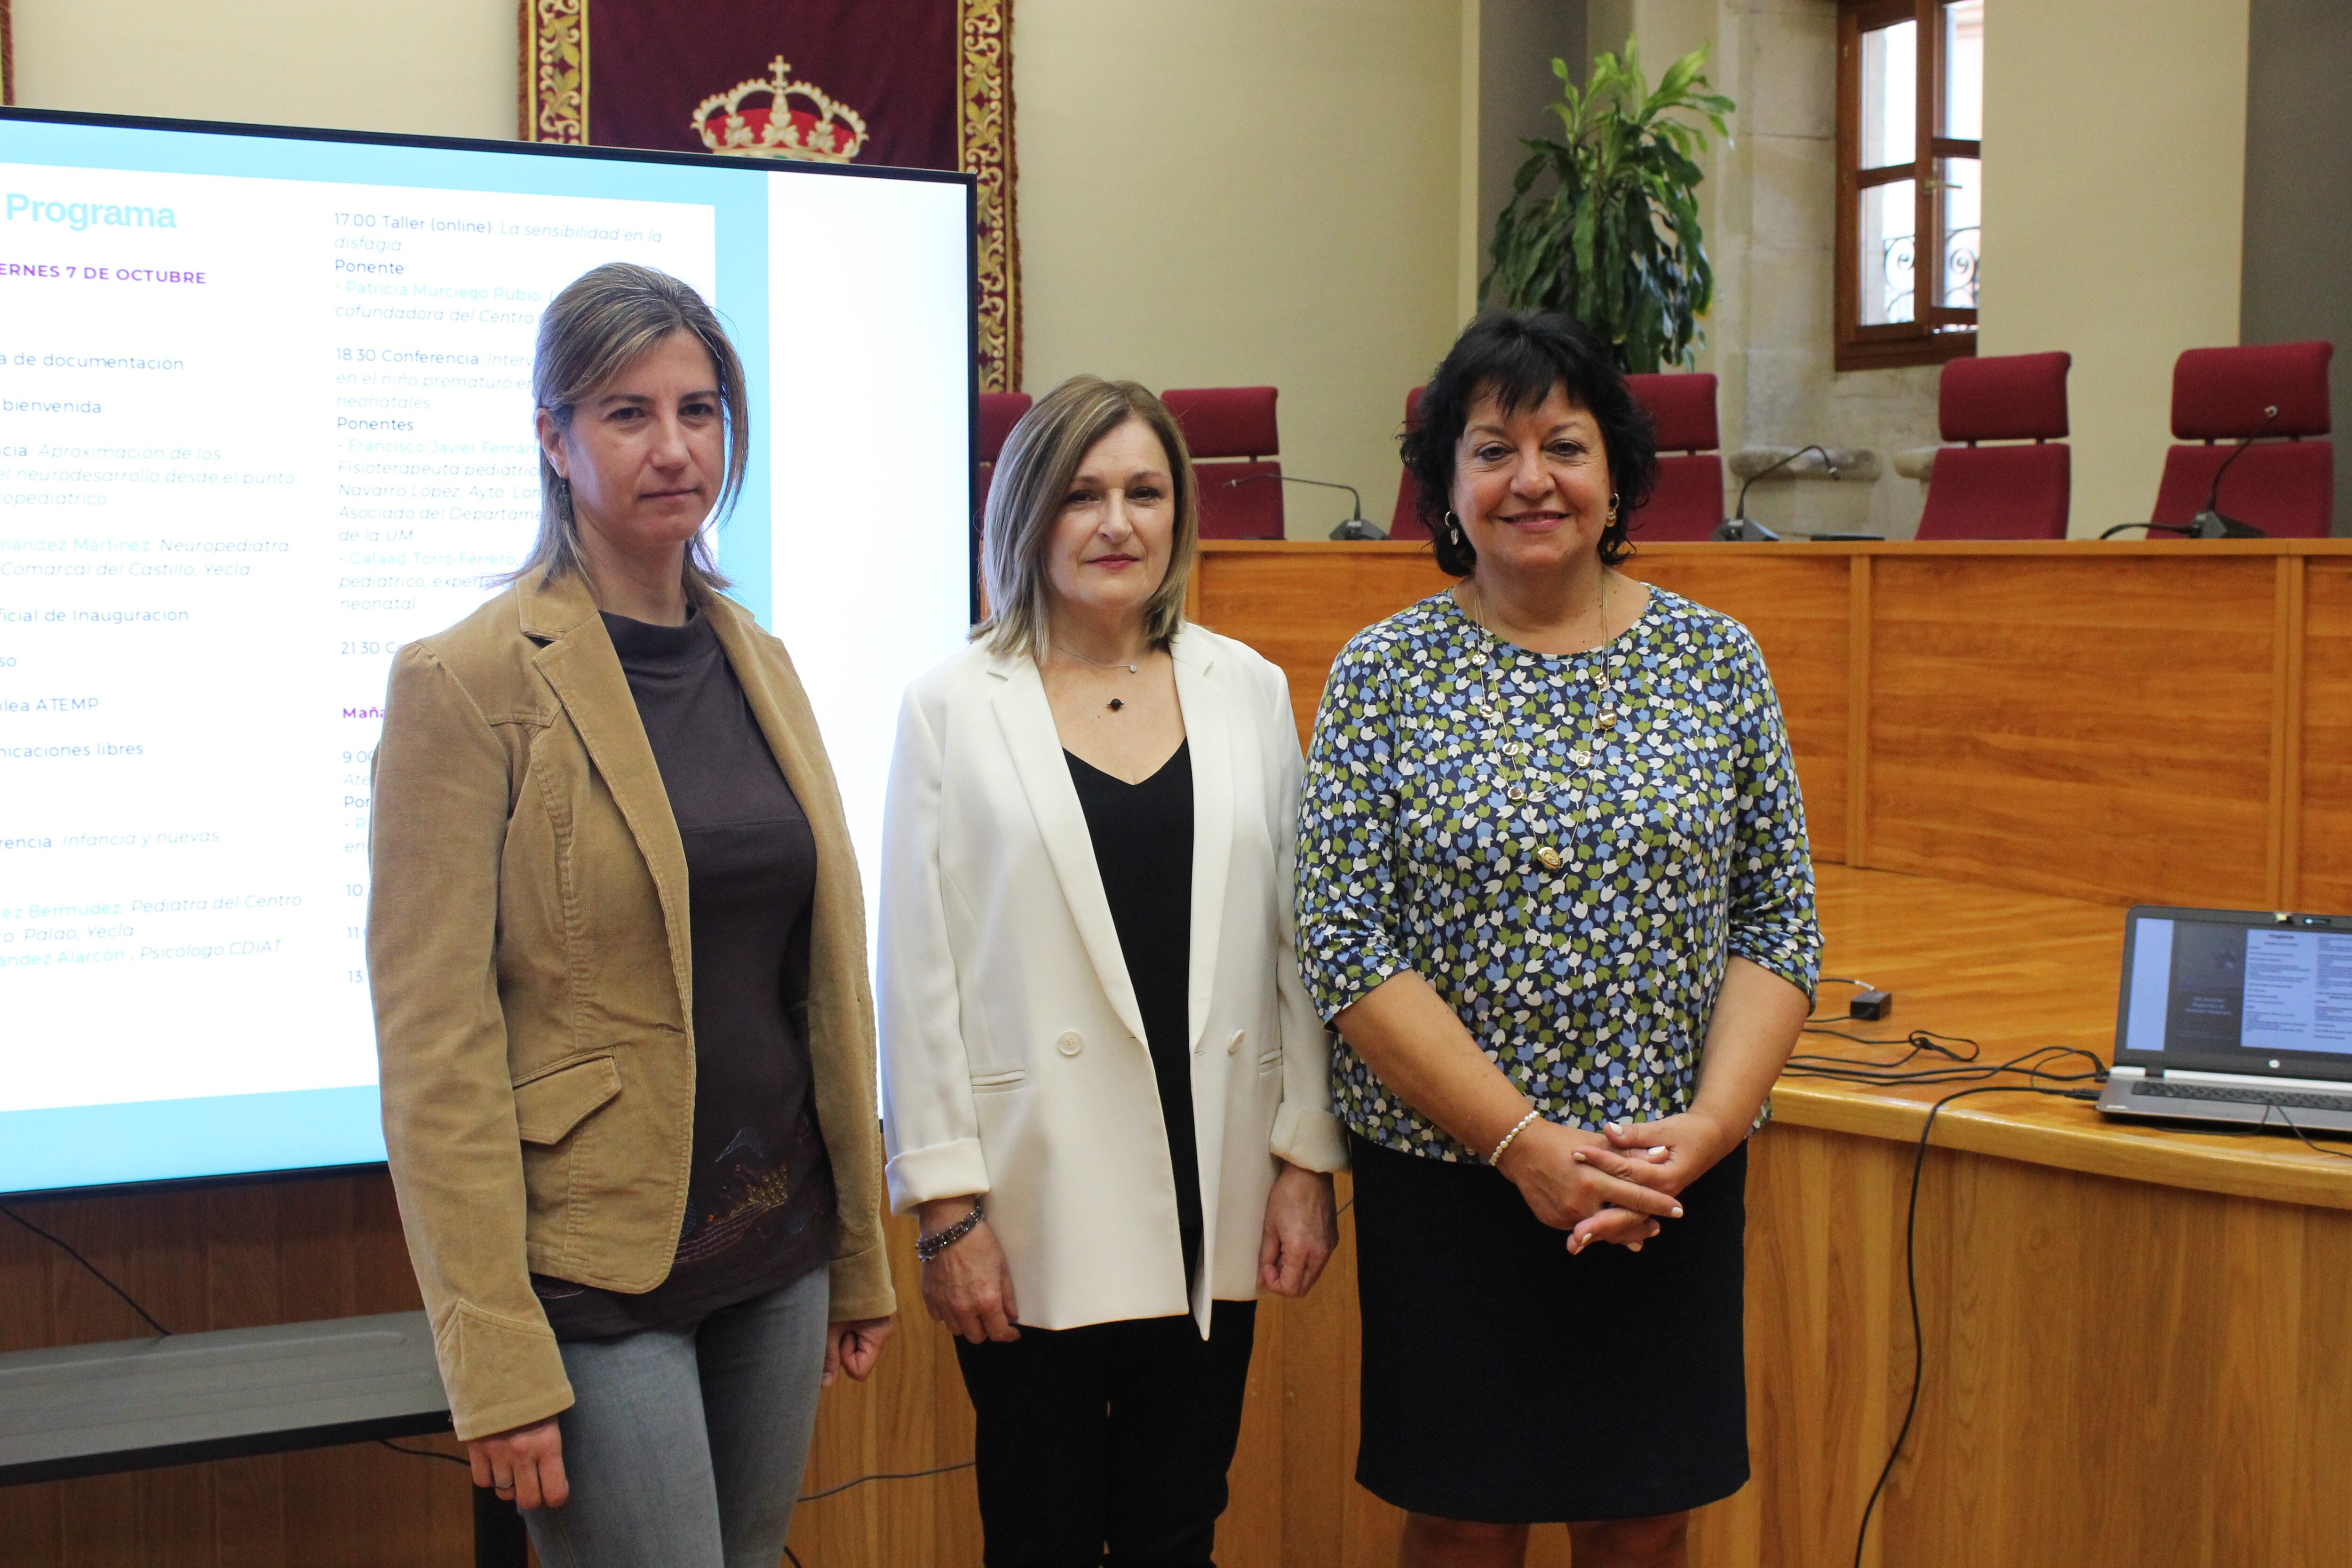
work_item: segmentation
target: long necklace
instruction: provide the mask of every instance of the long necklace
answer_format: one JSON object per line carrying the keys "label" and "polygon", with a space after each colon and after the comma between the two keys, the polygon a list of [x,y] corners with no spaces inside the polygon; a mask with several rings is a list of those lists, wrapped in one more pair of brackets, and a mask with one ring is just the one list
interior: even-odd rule
{"label": "long necklace", "polygon": [[[1531,757],[1536,746],[1518,738],[1492,699],[1481,700],[1477,711],[1493,731],[1501,731],[1494,772],[1522,827],[1536,835],[1557,838],[1560,826],[1556,816],[1545,822],[1538,819],[1538,807],[1530,803]],[[1571,746],[1568,757],[1581,776],[1566,786],[1573,803],[1580,800],[1584,792],[1580,786],[1600,771],[1593,763],[1598,748],[1589,737]],[[1604,569],[1596,603],[1595,642],[1589,653],[1599,654],[1608,645],[1606,608],[1608,579]],[[1533,847],[1533,858],[1546,871],[1558,872],[1567,864],[1567,857],[1554,842],[1543,842]],[[1476,602],[1470,619],[1493,641],[1501,641],[1486,618],[1484,596],[1474,578],[1469,584]],[[1494,671],[1494,681],[1516,709],[1517,692],[1500,667]],[[1614,691],[1606,668],[1597,665],[1589,671],[1589,679],[1607,691]],[[1604,726],[1613,722],[1616,710],[1605,708],[1601,717]],[[1486,665],[1484,650],[1473,657],[1475,664]],[[1547,789],[1540,792],[1549,797],[1558,792]]]}
{"label": "long necklace", "polygon": [[[1131,676],[1139,673],[1139,662],[1114,661],[1098,661],[1078,653],[1064,645],[1055,644],[1052,650],[1086,664],[1102,669],[1123,669]],[[1127,705],[1123,699],[1113,697],[1107,704],[1107,710],[1116,714]]]}

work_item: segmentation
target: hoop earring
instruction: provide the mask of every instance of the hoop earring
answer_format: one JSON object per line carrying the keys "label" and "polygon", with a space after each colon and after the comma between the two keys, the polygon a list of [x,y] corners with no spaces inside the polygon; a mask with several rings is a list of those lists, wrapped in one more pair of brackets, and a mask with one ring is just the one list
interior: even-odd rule
{"label": "hoop earring", "polygon": [[1620,499],[1617,492],[1612,492],[1607,510],[1607,521],[1613,523],[1617,519],[1620,508]]}
{"label": "hoop earring", "polygon": [[1447,525],[1451,542],[1459,548],[1465,545],[1465,536],[1459,521],[1454,513],[1449,509],[1444,514],[1444,520]]}

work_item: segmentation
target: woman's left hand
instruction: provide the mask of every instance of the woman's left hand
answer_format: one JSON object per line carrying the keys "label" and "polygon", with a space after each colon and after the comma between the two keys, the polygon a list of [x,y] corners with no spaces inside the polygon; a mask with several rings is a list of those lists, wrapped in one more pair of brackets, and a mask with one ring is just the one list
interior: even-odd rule
{"label": "woman's left hand", "polygon": [[865,1381],[872,1373],[892,1332],[892,1321],[887,1318],[832,1322],[828,1324],[822,1386],[831,1387],[839,1373],[845,1372],[854,1381]]}
{"label": "woman's left hand", "polygon": [[[1669,1194],[1679,1194],[1736,1146],[1746,1129],[1731,1130],[1711,1113],[1695,1110],[1653,1121],[1605,1123],[1601,1131],[1608,1145],[1579,1149],[1573,1158],[1608,1174]],[[1590,1228],[1601,1228],[1609,1211],[1580,1223],[1571,1236],[1581,1237]]]}
{"label": "woman's left hand", "polygon": [[1276,1173],[1265,1213],[1259,1278],[1262,1288],[1285,1297],[1302,1298],[1312,1289],[1328,1260],[1338,1240],[1333,1180],[1330,1174],[1310,1171],[1283,1160]]}

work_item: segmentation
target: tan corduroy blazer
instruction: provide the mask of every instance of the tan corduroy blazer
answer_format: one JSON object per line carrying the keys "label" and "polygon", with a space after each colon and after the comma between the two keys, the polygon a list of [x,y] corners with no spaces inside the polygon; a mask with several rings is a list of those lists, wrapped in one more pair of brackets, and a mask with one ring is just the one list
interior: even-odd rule
{"label": "tan corduroy blazer", "polygon": [[[664,786],[618,658],[587,588],[576,576],[511,588],[450,629],[404,647],[395,658],[374,769],[368,949],[390,1169],[459,1438],[479,1437],[549,1416],[573,1402],[554,1340],[527,1277],[534,1271],[632,1294],[656,1287],[670,1270],[688,1196],[695,1084],[687,862]],[[835,784],[806,699],[783,647],[730,600],[702,605],[816,838],[817,868],[803,1033],[812,1056],[814,1100],[836,1183],[841,1241],[830,1272],[835,1321],[887,1316],[896,1306],[879,1223],[881,1182],[873,1019],[860,882]]]}

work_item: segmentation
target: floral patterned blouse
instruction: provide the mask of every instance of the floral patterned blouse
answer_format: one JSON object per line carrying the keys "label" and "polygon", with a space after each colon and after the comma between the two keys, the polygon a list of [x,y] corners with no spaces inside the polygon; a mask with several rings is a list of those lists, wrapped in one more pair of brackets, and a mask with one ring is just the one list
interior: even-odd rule
{"label": "floral patterned blouse", "polygon": [[[1748,959],[1811,994],[1821,951],[1801,800],[1774,689],[1754,639],[1737,621],[1654,587],[1634,626],[1597,651],[1542,656],[1494,637],[1441,593],[1358,634],[1338,656],[1317,721],[1301,805],[1297,900],[1298,946],[1307,990],[1327,1020],[1402,970],[1416,970],[1448,1001],[1475,1040],[1547,1119],[1594,1130],[1606,1120],[1658,1118],[1688,1109],[1713,1004],[1731,955]],[[1336,1061],[1341,1112],[1357,1132],[1385,1147],[1451,1162],[1482,1159],[1395,1098],[1363,1059],[1343,1045]]]}

